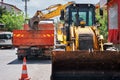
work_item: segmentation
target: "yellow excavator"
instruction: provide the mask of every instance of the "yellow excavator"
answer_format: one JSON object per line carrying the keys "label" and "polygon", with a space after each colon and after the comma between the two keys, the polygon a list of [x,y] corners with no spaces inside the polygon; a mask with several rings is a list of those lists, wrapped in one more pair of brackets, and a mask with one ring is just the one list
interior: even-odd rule
{"label": "yellow excavator", "polygon": [[[53,50],[52,55],[52,69],[51,80],[120,80],[120,52],[117,50],[111,51],[107,51],[107,48],[112,47],[108,43],[104,44],[102,35],[99,34],[98,26],[96,26],[95,11],[95,6],[91,4],[78,4],[71,2],[66,3],[68,4],[63,5],[59,4],[53,5],[43,10],[38,10],[34,16],[29,20],[29,24],[30,28],[34,30],[38,30],[38,27],[39,21],[44,20],[46,20],[52,18],[61,14],[60,19],[61,19],[61,23],[57,25],[59,25],[56,30],[57,34],[57,38],[55,44],[55,50]],[[44,13],[42,12],[46,10],[47,10],[51,11],[48,13]],[[60,48],[61,49],[56,49],[56,48]],[[62,46],[62,50],[61,48]]]}
{"label": "yellow excavator", "polygon": [[92,4],[79,4],[73,3],[65,8],[64,10],[61,10],[61,14],[60,18],[62,22],[61,23],[59,30],[60,30],[58,35],[57,33],[57,40],[56,45],[62,45],[62,48],[65,48],[63,49],[56,49],[61,47],[57,47],[52,53],[52,69],[51,80],[120,80],[120,52],[117,50],[111,51],[107,51],[107,48],[109,48],[109,42],[108,45],[103,43],[103,36],[99,34],[98,26],[96,25],[95,12],[95,6]]}

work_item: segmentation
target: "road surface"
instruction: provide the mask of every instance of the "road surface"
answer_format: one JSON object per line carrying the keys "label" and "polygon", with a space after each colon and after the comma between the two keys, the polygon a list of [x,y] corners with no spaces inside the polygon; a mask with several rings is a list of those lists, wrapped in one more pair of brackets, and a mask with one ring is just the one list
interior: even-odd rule
{"label": "road surface", "polygon": [[[0,50],[0,80],[17,80],[21,77],[22,69],[22,64],[23,64],[22,60],[18,60],[16,54],[15,56],[16,50],[17,49],[8,49],[10,50],[6,49],[7,50],[3,49],[5,50]],[[38,58],[36,59],[32,58],[31,60],[27,60],[27,71],[28,75],[31,79],[29,80],[50,80],[51,70],[51,61],[49,60],[42,59]]]}

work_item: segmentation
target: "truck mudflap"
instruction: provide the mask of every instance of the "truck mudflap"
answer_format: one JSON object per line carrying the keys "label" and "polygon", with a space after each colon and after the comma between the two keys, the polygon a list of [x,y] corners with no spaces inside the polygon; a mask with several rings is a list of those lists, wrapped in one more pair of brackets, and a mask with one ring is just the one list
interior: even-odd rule
{"label": "truck mudflap", "polygon": [[56,51],[52,52],[52,71],[51,80],[120,80],[120,52],[116,51],[96,51],[92,52],[86,51]]}

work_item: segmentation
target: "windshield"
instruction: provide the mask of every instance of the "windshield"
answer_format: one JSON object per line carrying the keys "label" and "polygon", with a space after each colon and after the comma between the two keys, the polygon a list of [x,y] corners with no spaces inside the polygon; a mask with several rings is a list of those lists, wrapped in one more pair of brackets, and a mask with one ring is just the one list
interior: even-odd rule
{"label": "windshield", "polygon": [[87,26],[91,26],[93,24],[92,20],[93,21],[92,17],[93,19],[92,14],[93,16],[92,11],[92,9],[81,9],[79,10],[75,9],[71,9],[72,14],[71,12],[72,20],[72,22],[76,23],[78,19],[79,22],[83,20],[84,21],[85,21]]}
{"label": "windshield", "polygon": [[82,20],[86,22],[86,12],[77,12],[79,13],[75,12],[72,12],[72,20],[75,24],[77,20],[78,17],[79,21],[83,21]]}
{"label": "windshield", "polygon": [[11,39],[12,35],[10,34],[0,34],[0,39]]}

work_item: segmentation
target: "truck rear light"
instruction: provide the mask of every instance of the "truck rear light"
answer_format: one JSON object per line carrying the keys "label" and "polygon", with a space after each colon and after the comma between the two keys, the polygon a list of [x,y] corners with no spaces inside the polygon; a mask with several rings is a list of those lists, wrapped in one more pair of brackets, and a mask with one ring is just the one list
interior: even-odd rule
{"label": "truck rear light", "polygon": [[43,36],[44,37],[46,37],[45,33]]}
{"label": "truck rear light", "polygon": [[55,35],[53,34],[43,34],[43,37],[53,37]]}
{"label": "truck rear light", "polygon": [[51,37],[51,35],[49,34],[47,34],[47,37]]}
{"label": "truck rear light", "polygon": [[22,37],[24,37],[23,33],[21,36]]}
{"label": "truck rear light", "polygon": [[24,34],[14,34],[14,37],[21,38],[19,37],[24,37]]}
{"label": "truck rear light", "polygon": [[16,34],[16,37],[20,37],[20,34]]}

